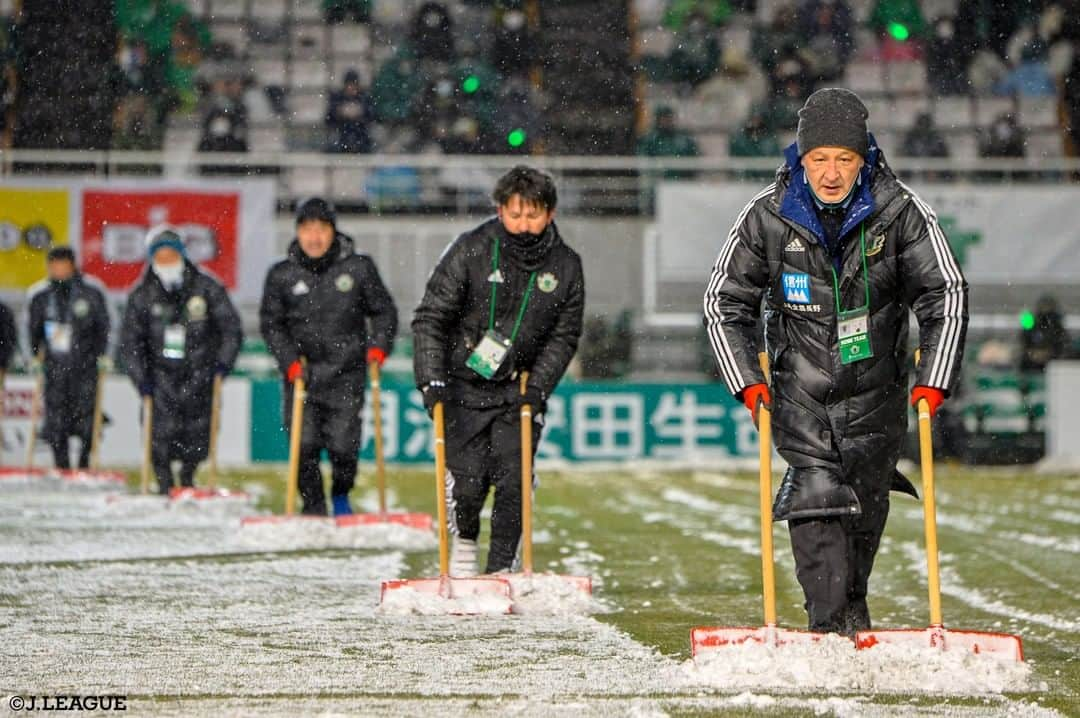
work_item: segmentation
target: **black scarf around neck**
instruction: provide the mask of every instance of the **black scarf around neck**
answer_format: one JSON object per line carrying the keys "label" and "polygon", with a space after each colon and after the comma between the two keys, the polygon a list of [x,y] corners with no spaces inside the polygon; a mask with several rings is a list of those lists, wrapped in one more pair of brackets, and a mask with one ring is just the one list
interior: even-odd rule
{"label": "black scarf around neck", "polygon": [[560,241],[558,233],[553,222],[548,225],[543,232],[537,235],[525,234],[510,234],[500,222],[498,228],[501,245],[501,251],[511,263],[527,271],[535,271],[541,267],[550,253]]}

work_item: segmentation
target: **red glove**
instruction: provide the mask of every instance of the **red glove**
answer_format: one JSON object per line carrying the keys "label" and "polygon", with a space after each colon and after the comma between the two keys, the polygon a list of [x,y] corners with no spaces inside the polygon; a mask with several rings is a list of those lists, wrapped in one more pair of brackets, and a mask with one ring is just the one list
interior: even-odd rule
{"label": "red glove", "polygon": [[771,397],[767,385],[763,383],[750,384],[742,390],[741,397],[743,402],[751,413],[755,425],[757,425],[758,419],[758,406],[762,405],[771,410]]}
{"label": "red glove", "polygon": [[944,392],[938,389],[921,385],[918,385],[913,388],[911,396],[911,403],[918,411],[918,403],[920,399],[926,399],[928,403],[931,417],[935,416],[938,409],[943,402],[945,398]]}
{"label": "red glove", "polygon": [[387,356],[385,351],[377,346],[373,346],[367,349],[366,359],[368,364],[377,364],[380,368],[384,363]]}
{"label": "red glove", "polygon": [[286,381],[291,384],[295,382],[295,380],[301,376],[303,371],[303,366],[299,360],[295,360],[288,368],[286,374]]}

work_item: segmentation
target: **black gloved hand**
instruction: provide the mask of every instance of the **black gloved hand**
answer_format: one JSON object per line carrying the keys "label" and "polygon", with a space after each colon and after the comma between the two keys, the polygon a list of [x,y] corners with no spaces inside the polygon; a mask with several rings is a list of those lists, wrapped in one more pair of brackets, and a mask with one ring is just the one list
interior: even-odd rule
{"label": "black gloved hand", "polygon": [[152,397],[154,390],[154,386],[152,382],[148,381],[145,381],[138,386],[138,391],[141,397]]}
{"label": "black gloved hand", "polygon": [[526,405],[530,406],[534,413],[542,413],[546,405],[546,398],[543,391],[538,387],[531,385],[527,385],[524,393],[519,393],[517,400],[518,407],[520,408]]}
{"label": "black gloved hand", "polygon": [[433,412],[435,404],[447,401],[449,394],[446,382],[439,380],[434,380],[425,385],[421,390],[425,408],[429,416],[433,416]]}

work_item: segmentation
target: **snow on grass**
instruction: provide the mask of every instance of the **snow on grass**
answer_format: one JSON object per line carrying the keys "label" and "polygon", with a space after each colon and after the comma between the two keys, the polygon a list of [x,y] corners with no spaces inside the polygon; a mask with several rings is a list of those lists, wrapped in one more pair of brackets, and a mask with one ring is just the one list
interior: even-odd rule
{"label": "snow on grass", "polygon": [[[940,583],[942,593],[957,599],[970,606],[985,612],[1005,617],[1013,622],[1024,621],[1074,633],[1080,633],[1080,621],[1076,617],[1076,605],[1074,601],[1063,607],[1070,612],[1068,618],[1053,614],[1038,613],[1008,604],[999,598],[989,596],[984,592],[966,585],[957,572],[949,564],[956,558],[948,554],[940,553]],[[927,574],[925,548],[912,542],[904,542],[901,548],[909,563],[911,568],[925,578]],[[968,627],[974,630],[991,630],[983,628]],[[1001,626],[992,626],[991,629],[998,630]]]}
{"label": "snow on grass", "polygon": [[687,681],[724,688],[768,689],[783,692],[815,691],[855,693],[928,693],[936,695],[978,695],[1031,690],[1029,665],[1024,663],[965,651],[943,651],[893,645],[881,645],[857,652],[852,641],[830,634],[815,642],[789,644],[777,647],[750,642],[707,650],[681,666]]}
{"label": "snow on grass", "polygon": [[413,528],[402,524],[384,523],[338,527],[333,520],[298,516],[293,519],[241,524],[230,537],[230,545],[247,550],[263,550],[268,551],[340,549],[395,549],[407,551],[425,551],[437,548],[437,538],[432,532]]}

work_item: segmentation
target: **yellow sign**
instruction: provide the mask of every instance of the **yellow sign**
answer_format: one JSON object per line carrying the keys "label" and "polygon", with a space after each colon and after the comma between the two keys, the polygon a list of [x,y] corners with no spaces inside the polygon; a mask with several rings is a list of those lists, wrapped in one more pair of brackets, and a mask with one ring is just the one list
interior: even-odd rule
{"label": "yellow sign", "polygon": [[69,244],[69,219],[70,193],[69,189],[23,188],[0,186],[0,290],[24,290],[46,276],[45,257],[50,248]]}

